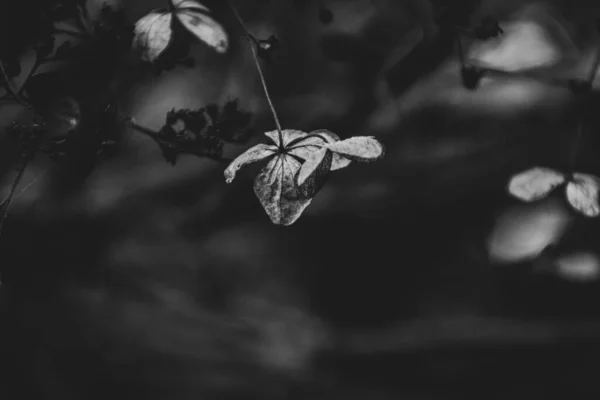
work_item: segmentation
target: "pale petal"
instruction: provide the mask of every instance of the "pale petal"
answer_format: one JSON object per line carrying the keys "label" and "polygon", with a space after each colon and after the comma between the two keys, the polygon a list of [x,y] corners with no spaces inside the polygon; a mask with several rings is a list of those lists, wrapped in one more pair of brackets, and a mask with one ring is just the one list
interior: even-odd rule
{"label": "pale petal", "polygon": [[174,7],[180,9],[184,9],[188,8],[202,10],[206,12],[210,11],[207,7],[197,1],[193,0],[172,0],[172,3]]}
{"label": "pale petal", "polygon": [[142,61],[150,62],[154,62],[166,49],[170,43],[172,36],[172,31],[171,27],[172,15],[169,13],[151,12],[136,22],[134,30],[133,48],[141,54]]}
{"label": "pale petal", "polygon": [[520,200],[527,201],[534,201],[545,197],[554,189],[565,182],[565,178],[563,174],[548,168],[540,167],[536,167],[518,174],[512,177],[509,183],[508,188],[509,193]]}
{"label": "pale petal", "polygon": [[229,46],[229,40],[227,34],[221,25],[210,16],[207,14],[198,10],[188,8],[183,10],[179,9],[174,12],[176,17],[187,30],[196,37],[214,49],[219,53],[225,53]]}
{"label": "pale petal", "polygon": [[256,178],[254,184],[254,190],[267,214],[273,223],[280,225],[291,225],[298,219],[304,210],[310,203],[312,199],[306,199],[301,196],[295,184],[294,179],[301,165],[299,162],[288,156],[283,155],[279,155],[271,160],[262,170]]}
{"label": "pale petal", "polygon": [[247,164],[259,161],[276,154],[277,148],[273,146],[264,144],[259,144],[249,149],[234,159],[224,171],[224,175],[227,183],[231,183],[235,176],[237,171],[243,166]]}
{"label": "pale petal", "polygon": [[573,207],[575,209],[587,217],[595,217],[600,215],[599,197],[600,185],[600,179],[591,175],[579,173],[575,173],[573,176],[573,180],[567,184],[566,192],[568,201]]}
{"label": "pale petal", "polygon": [[332,157],[333,153],[325,148],[321,148],[321,149],[311,154],[305,161],[300,168],[296,177],[296,183],[300,192],[305,198],[313,198],[323,186],[331,169]]}
{"label": "pale petal", "polygon": [[332,151],[352,160],[365,162],[374,161],[384,156],[385,150],[384,146],[375,138],[371,136],[360,136],[358,137],[354,137],[340,141],[327,145],[327,148]]}

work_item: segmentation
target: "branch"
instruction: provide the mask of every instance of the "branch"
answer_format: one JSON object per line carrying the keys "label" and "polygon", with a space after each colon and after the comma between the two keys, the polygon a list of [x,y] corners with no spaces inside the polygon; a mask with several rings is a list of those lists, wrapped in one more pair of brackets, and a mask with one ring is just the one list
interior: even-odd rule
{"label": "branch", "polygon": [[[123,121],[131,128],[137,131],[145,134],[150,137],[154,140],[161,146],[169,146],[169,143],[164,142],[160,137],[158,132],[152,129],[142,125],[136,122],[135,118],[132,117],[122,116]],[[201,157],[209,158],[216,161],[229,164],[234,160],[232,159],[218,157],[202,154],[187,152],[189,154],[194,154]]]}
{"label": "branch", "polygon": [[19,167],[17,175],[11,187],[7,198],[2,202],[1,206],[3,207],[2,211],[0,215],[0,236],[2,233],[2,229],[5,221],[8,215],[9,208],[11,204],[17,188],[23,176],[31,157],[25,157],[20,167]]}
{"label": "branch", "polygon": [[24,107],[28,109],[32,109],[32,106],[25,101],[25,100],[21,98],[18,92],[13,88],[9,78],[6,72],[3,64],[1,60],[0,62],[0,74],[1,74],[4,81],[6,90],[13,96],[16,101]]}

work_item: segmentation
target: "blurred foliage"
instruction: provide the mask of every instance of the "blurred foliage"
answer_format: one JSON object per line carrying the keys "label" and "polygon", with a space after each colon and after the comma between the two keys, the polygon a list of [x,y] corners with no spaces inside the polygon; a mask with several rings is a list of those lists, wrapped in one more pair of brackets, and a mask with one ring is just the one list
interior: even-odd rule
{"label": "blurred foliage", "polygon": [[[76,117],[85,143],[78,165],[86,166],[105,138],[120,137],[119,146],[93,170],[53,167],[37,159],[31,168],[49,168],[48,176],[17,198],[0,237],[2,314],[3,386],[29,399],[92,399],[144,397],[148,399],[392,399],[445,399],[449,397],[544,398],[558,393],[570,398],[589,398],[598,392],[590,365],[597,355],[600,293],[597,281],[577,282],[560,277],[565,264],[578,262],[574,254],[598,254],[598,221],[575,218],[561,198],[523,207],[504,193],[509,176],[535,164],[562,167],[580,107],[567,90],[519,78],[483,77],[476,91],[465,90],[452,41],[439,22],[473,28],[487,15],[496,15],[505,34],[484,45],[474,40],[464,44],[470,54],[482,53],[501,66],[533,60],[545,70],[568,77],[582,77],[588,70],[594,35],[582,28],[595,22],[574,9],[595,9],[587,2],[463,1],[238,1],[239,10],[257,39],[276,35],[281,47],[264,69],[283,125],[308,131],[325,127],[345,137],[374,134],[386,144],[387,156],[376,164],[334,173],[297,225],[280,229],[271,225],[250,189],[254,173],[240,173],[238,186],[223,183],[223,166],[210,159],[180,156],[175,167],[164,162],[154,141],[118,125],[98,123],[118,109],[157,131],[179,127],[235,142],[248,126],[258,133],[274,129],[244,37],[224,6],[211,1],[233,39],[231,53],[217,57],[198,45],[190,48],[195,68],[175,68],[156,77],[152,71],[109,69],[91,56],[76,68],[31,81],[30,96],[50,94],[61,99],[58,115]],[[52,2],[27,0],[2,4],[3,19],[23,22],[3,37],[2,59],[16,59],[44,26],[39,20]],[[586,134],[581,144],[580,168],[598,174],[598,137]],[[56,196],[56,183],[64,182],[66,170],[87,176],[67,195]],[[123,16],[132,22],[161,2],[127,2]],[[575,59],[559,39],[558,25],[575,38]],[[127,94],[114,99],[103,91],[122,77]],[[247,144],[223,146],[223,157],[234,156],[259,139],[254,135]],[[14,174],[1,156],[4,194]],[[234,127],[208,123],[231,111]],[[114,61],[115,35],[110,35],[103,55]],[[328,25],[318,18],[323,2],[334,17]],[[206,105],[224,105],[232,97],[240,101],[227,110]],[[591,112],[588,131],[598,130],[598,118]],[[53,120],[57,130],[69,129],[63,117]],[[87,80],[86,67],[107,79]],[[19,75],[17,63],[7,60],[11,76]],[[555,244],[540,262],[537,256],[550,244]],[[599,104],[594,90],[590,101]]]}

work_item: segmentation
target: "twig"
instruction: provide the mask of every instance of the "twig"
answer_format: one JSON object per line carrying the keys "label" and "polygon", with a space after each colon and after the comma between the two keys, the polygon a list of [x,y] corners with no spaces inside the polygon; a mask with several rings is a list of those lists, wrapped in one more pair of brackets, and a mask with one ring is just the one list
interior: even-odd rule
{"label": "twig", "polygon": [[[44,176],[47,171],[48,170],[44,170],[35,177],[28,183],[17,193],[14,196],[14,198],[17,198],[30,188],[36,183]],[[4,206],[8,202],[9,198],[9,196],[8,196],[1,202],[0,203],[0,208]]]}
{"label": "twig", "polygon": [[8,215],[9,208],[11,204],[17,188],[23,176],[27,166],[30,160],[30,157],[26,157],[19,168],[18,173],[10,189],[8,196],[4,202],[3,200],[3,207],[2,211],[0,215],[0,236],[2,233],[2,229],[5,221]]}
{"label": "twig", "polygon": [[32,106],[22,99],[17,91],[13,88],[9,78],[6,72],[3,64],[1,60],[0,63],[0,72],[4,81],[6,90],[13,96],[18,103],[25,107],[32,110]]}
{"label": "twig", "polygon": [[259,73],[263,89],[266,97],[278,131],[280,146],[282,148],[284,144],[283,141],[282,128],[278,117],[269,93],[265,78],[261,68],[260,63],[253,39],[252,35],[246,26],[243,20],[239,14],[237,10],[233,5],[231,1],[229,1],[228,4],[234,15],[239,23],[243,29],[251,50],[255,64]]}

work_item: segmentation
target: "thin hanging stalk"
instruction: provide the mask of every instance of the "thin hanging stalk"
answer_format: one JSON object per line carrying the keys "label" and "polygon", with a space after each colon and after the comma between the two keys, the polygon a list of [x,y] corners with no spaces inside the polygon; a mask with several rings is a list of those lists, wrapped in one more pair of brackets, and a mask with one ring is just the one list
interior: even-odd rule
{"label": "thin hanging stalk", "polygon": [[259,73],[263,89],[276,125],[279,137],[280,147],[284,146],[283,145],[283,141],[282,130],[280,122],[269,93],[268,89],[260,63],[254,41],[252,35],[246,26],[243,20],[236,9],[230,1],[229,6],[237,20],[243,29],[251,50],[255,64]]}

